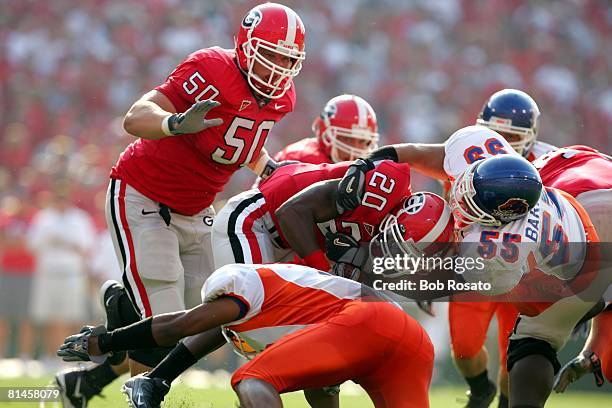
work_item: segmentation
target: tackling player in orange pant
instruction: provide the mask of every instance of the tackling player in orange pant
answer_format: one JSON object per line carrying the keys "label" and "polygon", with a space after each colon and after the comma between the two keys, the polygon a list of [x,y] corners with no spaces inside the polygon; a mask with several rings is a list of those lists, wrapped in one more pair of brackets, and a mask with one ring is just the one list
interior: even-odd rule
{"label": "tackling player in orange pant", "polygon": [[[149,374],[128,379],[123,389],[133,407],[158,407],[169,389],[170,382],[202,356],[218,347],[221,329],[241,352],[245,352],[245,344],[252,348],[248,354],[256,356],[233,374],[231,382],[242,407],[283,407],[279,394],[302,389],[312,390],[353,380],[365,389],[376,407],[429,407],[428,392],[433,366],[433,347],[426,333],[414,319],[373,290],[354,281],[324,273],[305,266],[281,264],[263,265],[244,265],[232,264],[217,270],[206,282],[202,290],[202,304],[190,310],[154,316],[108,333],[102,325],[69,337],[57,353],[67,361],[100,359],[109,352],[155,346],[170,346],[189,335],[173,349],[165,360]],[[334,396],[310,393],[306,396],[311,405],[320,407]],[[337,406],[337,400],[332,400],[328,406]]]}

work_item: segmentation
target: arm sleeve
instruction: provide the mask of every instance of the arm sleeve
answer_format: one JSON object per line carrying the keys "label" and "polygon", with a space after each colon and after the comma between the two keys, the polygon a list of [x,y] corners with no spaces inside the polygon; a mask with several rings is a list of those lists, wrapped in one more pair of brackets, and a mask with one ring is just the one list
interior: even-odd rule
{"label": "arm sleeve", "polygon": [[202,300],[204,304],[220,297],[231,297],[243,304],[245,312],[241,306],[241,317],[247,320],[259,313],[263,304],[264,298],[264,291],[263,284],[256,269],[252,266],[241,265],[237,264],[231,264],[223,267],[214,272],[206,281],[202,290]]}

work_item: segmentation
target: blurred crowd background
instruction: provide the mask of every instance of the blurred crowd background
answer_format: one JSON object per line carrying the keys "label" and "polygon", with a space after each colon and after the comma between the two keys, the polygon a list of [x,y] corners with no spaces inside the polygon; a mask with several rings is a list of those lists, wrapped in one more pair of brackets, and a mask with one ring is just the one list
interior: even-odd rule
{"label": "blurred crowd background", "polygon": [[[108,278],[121,276],[106,233],[103,209],[109,171],[121,152],[134,139],[122,130],[122,117],[136,98],[164,81],[167,75],[191,51],[215,45],[233,49],[233,38],[245,13],[259,1],[169,0],[10,0],[0,2],[0,277],[11,285],[0,285],[0,356],[45,356],[52,352],[52,346],[36,345],[33,327],[61,334],[80,323],[75,320],[50,321],[35,311],[28,299],[37,261],[43,260],[45,251],[70,251],[91,288]],[[367,99],[377,112],[383,145],[403,141],[442,142],[456,129],[473,123],[486,97],[504,87],[521,88],[533,96],[542,111],[540,139],[559,146],[582,143],[609,153],[612,142],[612,2],[577,0],[554,1],[482,0],[313,0],[282,2],[297,11],[306,26],[306,62],[295,82],[298,96],[296,110],[275,127],[268,138],[267,149],[273,154],[291,142],[311,135],[310,124],[329,98],[342,93],[354,93]],[[238,173],[220,197],[221,201],[249,187],[255,178],[247,169]],[[65,228],[45,228],[41,239],[40,224],[60,216],[71,217],[76,233],[67,233]],[[430,180],[415,178],[416,190],[429,186]],[[23,289],[22,297],[6,287]]]}

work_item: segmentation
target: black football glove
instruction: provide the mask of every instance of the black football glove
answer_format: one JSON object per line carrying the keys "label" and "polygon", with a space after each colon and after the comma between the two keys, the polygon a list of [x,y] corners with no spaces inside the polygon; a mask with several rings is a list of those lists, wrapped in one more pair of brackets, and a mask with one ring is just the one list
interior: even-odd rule
{"label": "black football glove", "polygon": [[209,119],[205,119],[206,114],[214,108],[220,106],[219,102],[218,102],[211,99],[197,102],[191,106],[188,110],[183,113],[175,113],[168,118],[168,129],[172,135],[190,134],[197,133],[208,128],[218,126],[223,124],[223,120],[219,118]]}
{"label": "black football glove", "polygon": [[337,208],[339,213],[341,214],[345,211],[353,210],[359,206],[365,193],[365,187],[366,173],[375,167],[373,162],[368,159],[357,159],[354,163],[350,165],[346,173],[340,182],[338,187],[337,202]]}
{"label": "black football glove", "polygon": [[335,232],[336,233],[328,232],[326,235],[326,256],[335,263],[332,269],[333,275],[341,276],[349,279],[358,280],[363,266],[367,260],[368,254],[367,247],[363,247],[351,236],[346,234]]}
{"label": "black football glove", "polygon": [[595,378],[595,382],[598,387],[601,387],[604,383],[604,379],[601,367],[601,363],[597,355],[591,351],[587,353],[581,353],[565,365],[556,376],[553,387],[557,393],[563,393],[571,383],[576,381],[586,374],[593,373]]}
{"label": "black football glove", "polygon": [[57,355],[67,362],[82,361],[91,361],[101,365],[110,354],[98,355],[94,356],[89,354],[89,338],[92,336],[99,336],[100,334],[107,333],[106,327],[103,324],[98,326],[86,326],[82,327],[79,333],[66,337],[63,343],[57,351]]}

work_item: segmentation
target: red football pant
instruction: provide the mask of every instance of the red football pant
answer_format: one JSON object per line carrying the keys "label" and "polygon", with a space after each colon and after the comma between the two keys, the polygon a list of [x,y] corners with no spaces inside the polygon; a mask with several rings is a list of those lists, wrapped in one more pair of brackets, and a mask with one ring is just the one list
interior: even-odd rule
{"label": "red football pant", "polygon": [[458,358],[471,358],[477,355],[484,345],[488,328],[493,315],[496,315],[498,322],[498,338],[500,361],[501,366],[505,368],[507,355],[508,339],[513,329],[518,313],[517,309],[511,303],[491,302],[449,302],[449,318],[451,343],[454,354]]}
{"label": "red football pant", "polygon": [[282,338],[235,372],[232,378],[233,388],[243,379],[255,378],[269,383],[280,393],[304,389],[314,389],[339,384],[350,379],[360,384],[368,393],[376,407],[429,407],[428,392],[432,373],[434,356],[432,343],[423,328],[413,319],[400,309],[390,303],[353,301],[349,303],[338,313],[326,321],[309,327]]}

